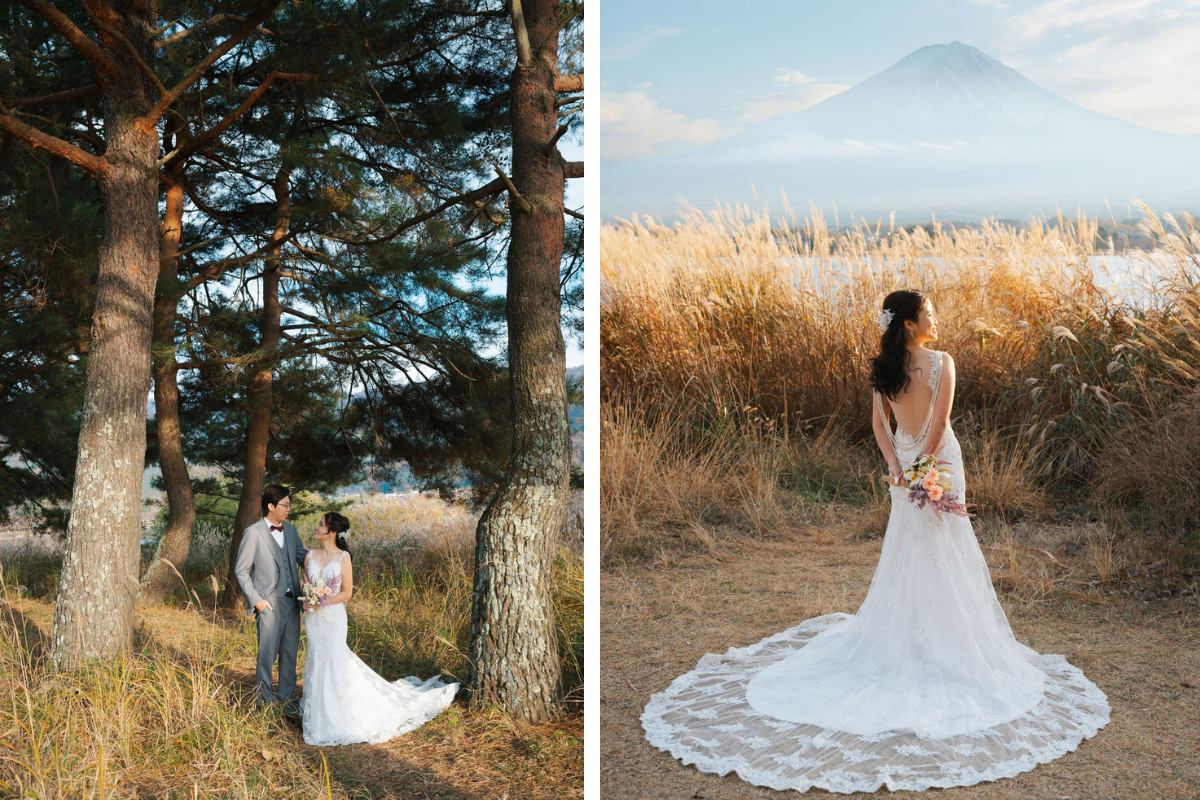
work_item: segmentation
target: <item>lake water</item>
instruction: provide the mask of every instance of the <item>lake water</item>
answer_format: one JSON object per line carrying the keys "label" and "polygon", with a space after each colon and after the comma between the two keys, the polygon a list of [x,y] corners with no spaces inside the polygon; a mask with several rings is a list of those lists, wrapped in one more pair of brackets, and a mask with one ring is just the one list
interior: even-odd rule
{"label": "lake water", "polygon": [[[1154,286],[1171,275],[1178,268],[1174,259],[1160,253],[1142,253],[1135,256],[1123,255],[1096,255],[1088,258],[1097,286],[1108,291],[1116,298],[1138,308],[1150,308],[1159,296]],[[810,287],[819,291],[823,288],[836,291],[844,287],[822,285],[833,275],[838,274],[839,258],[835,256],[827,258],[794,258],[780,259],[780,264],[792,266],[797,272],[795,283],[798,287],[805,283]],[[951,262],[947,259],[930,257],[919,261],[924,266],[940,273],[947,269],[961,266],[959,262]],[[841,272],[848,278],[850,263],[846,262],[847,270]],[[1199,278],[1200,268],[1196,269]]]}

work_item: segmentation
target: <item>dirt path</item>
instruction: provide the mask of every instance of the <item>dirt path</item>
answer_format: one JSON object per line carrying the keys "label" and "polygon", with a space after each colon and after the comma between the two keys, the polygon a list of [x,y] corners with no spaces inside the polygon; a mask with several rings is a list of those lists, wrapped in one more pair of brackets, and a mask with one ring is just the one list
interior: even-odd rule
{"label": "dirt path", "polygon": [[[792,544],[755,544],[720,558],[689,556],[672,563],[609,569],[601,574],[601,785],[603,798],[674,798],[698,800],[800,796],[751,786],[732,775],[718,778],[682,764],[645,742],[638,717],[651,694],[664,690],[674,678],[692,669],[702,655],[752,643],[810,617],[837,611],[854,612],[866,593],[882,541],[820,543],[805,539]],[[1127,798],[1200,798],[1200,605],[1195,597],[1148,601],[1112,596],[1108,605],[1056,594],[1039,602],[1003,592],[1000,597],[1018,639],[1043,653],[1064,654],[1107,694],[1113,709],[1111,723],[1073,753],[1015,778],[951,790],[932,790],[924,795],[951,798],[1066,798],[1084,800]],[[1001,574],[1001,564],[993,563],[993,576]]]}

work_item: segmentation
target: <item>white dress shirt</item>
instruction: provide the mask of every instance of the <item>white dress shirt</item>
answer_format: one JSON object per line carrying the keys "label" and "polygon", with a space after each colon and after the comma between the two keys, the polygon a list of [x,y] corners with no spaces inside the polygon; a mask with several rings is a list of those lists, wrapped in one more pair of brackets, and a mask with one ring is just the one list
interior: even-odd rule
{"label": "white dress shirt", "polygon": [[[267,524],[271,534],[277,544],[281,550],[284,548],[284,538],[282,530],[271,530],[271,526],[274,524],[264,517],[264,521]],[[283,525],[283,523],[279,523],[279,527]]]}

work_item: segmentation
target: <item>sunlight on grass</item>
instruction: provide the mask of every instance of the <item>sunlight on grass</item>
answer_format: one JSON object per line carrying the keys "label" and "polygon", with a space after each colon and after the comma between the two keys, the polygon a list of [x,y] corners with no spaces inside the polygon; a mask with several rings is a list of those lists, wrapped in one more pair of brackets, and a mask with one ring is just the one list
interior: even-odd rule
{"label": "sunlight on grass", "polygon": [[[219,611],[212,606],[226,568],[229,531],[202,525],[168,607],[141,611],[133,648],[115,659],[76,672],[55,673],[46,662],[46,643],[62,557],[35,549],[5,551],[0,570],[0,778],[0,796],[51,798],[160,796],[210,798],[349,797],[345,784],[331,780],[318,752],[296,746],[296,735],[273,712],[257,710],[253,686],[254,625],[243,613]],[[426,677],[438,672],[466,682],[476,513],[434,498],[415,496],[373,496],[345,510],[352,523],[349,545],[355,559],[356,591],[349,605],[349,646],[373,668],[389,680],[414,674]],[[583,675],[582,497],[576,492],[566,512],[566,530],[555,564],[553,595],[568,710],[581,708]],[[557,747],[554,755],[575,772],[582,745]],[[455,732],[449,722],[429,729],[434,738]],[[302,637],[298,671],[302,675],[306,648]],[[520,728],[515,735],[536,740],[539,734]],[[523,775],[531,765],[513,762]],[[142,549],[147,556],[154,551],[151,540]],[[465,713],[454,707],[454,720]]]}
{"label": "sunlight on grass", "polygon": [[[878,351],[877,315],[884,295],[897,288],[918,288],[936,304],[942,337],[934,346],[953,355],[957,370],[954,427],[967,452],[968,500],[980,503],[980,513],[1014,519],[1053,512],[1047,491],[1077,507],[1127,509],[1133,530],[1196,546],[1200,520],[1196,466],[1200,455],[1200,224],[1143,209],[1142,232],[1156,244],[1151,252],[1100,239],[1095,218],[1032,220],[1024,229],[988,220],[970,230],[939,224],[906,228],[858,220],[849,228],[830,230],[816,207],[802,220],[789,208],[779,217],[737,206],[706,214],[692,209],[670,228],[644,217],[601,226],[602,546],[606,555],[653,553],[665,538],[687,541],[690,530],[729,527],[760,533],[807,518],[803,510],[830,503],[864,507],[864,533],[877,527],[883,497],[873,484],[885,470],[870,429],[869,361]],[[1170,475],[1147,466],[1170,465]]]}

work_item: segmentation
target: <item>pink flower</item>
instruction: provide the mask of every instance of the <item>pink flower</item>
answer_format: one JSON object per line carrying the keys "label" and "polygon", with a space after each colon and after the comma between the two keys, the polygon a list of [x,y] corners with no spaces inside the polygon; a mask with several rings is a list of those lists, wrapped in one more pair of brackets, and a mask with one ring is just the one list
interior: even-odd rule
{"label": "pink flower", "polygon": [[939,473],[935,470],[931,470],[922,481],[922,486],[927,490],[931,490],[934,486],[938,485]]}
{"label": "pink flower", "polygon": [[931,487],[926,487],[931,500],[936,502],[942,498],[944,490],[940,485],[935,484]]}

